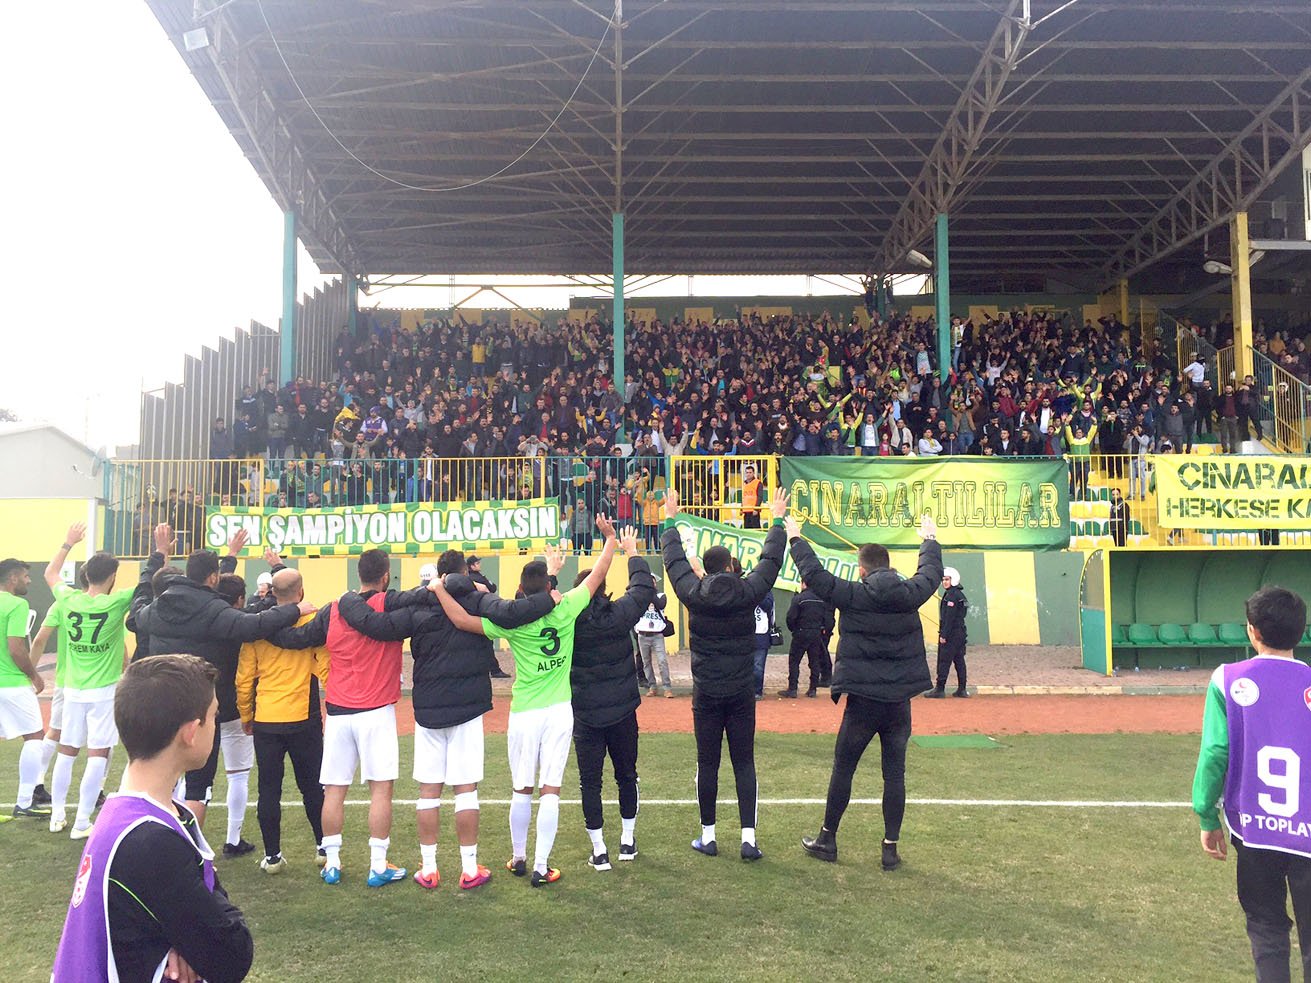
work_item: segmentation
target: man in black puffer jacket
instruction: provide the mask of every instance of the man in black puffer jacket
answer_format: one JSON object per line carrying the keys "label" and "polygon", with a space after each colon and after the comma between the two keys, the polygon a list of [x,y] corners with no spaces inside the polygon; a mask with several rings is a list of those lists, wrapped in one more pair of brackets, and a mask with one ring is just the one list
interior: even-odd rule
{"label": "man in black puffer jacket", "polygon": [[852,778],[862,755],[876,733],[880,738],[884,786],[883,803],[885,830],[882,852],[882,869],[890,871],[901,865],[896,846],[905,809],[905,753],[911,730],[911,699],[932,687],[918,609],[934,595],[944,573],[934,520],[926,514],[919,529],[922,540],[917,573],[907,580],[889,566],[888,550],[877,544],[864,544],[859,550],[859,582],[840,580],[824,569],[810,545],[801,538],[799,525],[791,518],[786,522],[791,554],[800,576],[814,593],[841,611],[836,665],[830,690],[835,703],[847,693],[847,703],[836,742],[824,824],[816,838],[803,837],[803,847],[812,855],[831,862],[837,859],[836,831],[850,798]]}
{"label": "man in black puffer jacket", "polygon": [[[454,628],[429,590],[423,588],[389,595],[383,611],[375,611],[358,594],[348,593],[339,600],[336,610],[351,628],[378,641],[400,641],[410,636],[413,661],[412,699],[416,724],[413,778],[420,783],[417,820],[422,864],[414,880],[427,889],[438,885],[436,854],[440,826],[439,811],[443,786],[452,785],[455,795],[455,823],[461,856],[460,888],[473,889],[490,880],[489,869],[477,863],[479,812],[477,788],[484,775],[483,715],[492,709],[492,689],[487,667],[492,657],[492,640]],[[519,627],[545,616],[555,605],[549,592],[510,602],[478,588],[468,576],[464,553],[450,549],[439,557],[437,569],[449,592],[471,615],[485,618],[505,628]]]}
{"label": "man in black puffer jacket", "polygon": [[[620,534],[620,547],[629,557],[629,583],[625,595],[614,602],[600,590],[576,621],[571,681],[575,747],[585,823],[593,847],[589,865],[599,871],[611,869],[603,834],[602,777],[607,750],[610,756],[618,789],[622,828],[619,859],[625,861],[636,859],[635,826],[638,807],[637,760],[639,731],[636,711],[641,701],[632,654],[631,631],[656,596],[655,582],[646,559],[636,555],[638,547],[637,530],[628,527]],[[579,572],[574,586],[582,584],[590,570]]]}
{"label": "man in black puffer jacket", "polygon": [[663,561],[668,582],[688,612],[693,686],[693,713],[697,752],[697,789],[703,834],[692,842],[693,849],[710,856],[717,855],[715,824],[719,764],[725,735],[735,776],[742,833],[741,857],[745,860],[756,860],[764,856],[756,843],[757,784],[754,760],[755,713],[755,680],[754,655],[756,648],[755,609],[772,588],[782,566],[786,541],[781,521],[787,507],[787,494],[774,495],[769,503],[775,522],[766,538],[760,558],[750,574],[742,578],[730,571],[731,553],[723,546],[713,546],[703,555],[704,579],[694,572],[684,552],[679,532],[672,524],[679,508],[677,491],[666,493],[666,529],[662,536]]}

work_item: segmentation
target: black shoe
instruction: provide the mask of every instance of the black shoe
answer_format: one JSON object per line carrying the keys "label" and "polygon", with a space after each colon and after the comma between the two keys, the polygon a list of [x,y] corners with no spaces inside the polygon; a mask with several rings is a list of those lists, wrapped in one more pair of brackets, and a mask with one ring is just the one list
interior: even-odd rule
{"label": "black shoe", "polygon": [[941,699],[945,698],[945,690],[942,688],[936,688],[924,694],[925,698],[936,699]]}
{"label": "black shoe", "polygon": [[801,843],[807,853],[816,858],[828,862],[836,862],[838,854],[835,833],[822,828],[814,838],[802,836]]}
{"label": "black shoe", "polygon": [[631,861],[635,859],[638,854],[637,848],[635,842],[631,844],[621,844],[619,854],[619,861]]}
{"label": "black shoe", "polygon": [[825,676],[817,684],[819,688],[831,688],[831,677]]}
{"label": "black shoe", "polygon": [[554,883],[560,879],[562,873],[557,869],[548,867],[547,873],[540,873],[534,869],[531,876],[531,886],[535,888]]}
{"label": "black shoe", "polygon": [[498,667],[490,672],[490,678],[495,679],[507,679],[512,678],[511,675],[505,672]]}
{"label": "black shoe", "polygon": [[898,854],[896,842],[890,843],[884,842],[882,846],[882,855],[881,862],[883,871],[892,871],[898,868],[901,864],[901,860]]}
{"label": "black shoe", "polygon": [[817,693],[816,688],[812,687],[805,694],[807,698],[817,698]]}
{"label": "black shoe", "polygon": [[691,845],[694,850],[705,855],[713,857],[718,855],[716,842],[712,840],[708,843],[703,843],[699,837],[693,841]]}
{"label": "black shoe", "polygon": [[39,806],[34,803],[29,807],[22,807],[16,804],[13,808],[12,814],[13,818],[35,818],[49,820],[51,816],[52,811],[49,806]]}
{"label": "black shoe", "polygon": [[38,784],[33,791],[33,797],[32,801],[34,806],[47,806],[51,805],[52,799],[44,784]]}
{"label": "black shoe", "polygon": [[741,846],[741,858],[745,861],[755,861],[763,858],[763,853],[757,845],[744,842]]}
{"label": "black shoe", "polygon": [[590,856],[587,862],[589,866],[598,871],[607,871],[611,869],[608,853],[602,853]]}
{"label": "black shoe", "polygon": [[968,692],[964,688],[960,688],[953,693],[953,697],[958,698],[968,698],[969,696]]}
{"label": "black shoe", "polygon": [[798,690],[794,687],[789,688],[777,691],[776,695],[783,698],[796,699],[798,696]]}
{"label": "black shoe", "polygon": [[515,877],[522,877],[526,875],[527,871],[526,864],[526,859],[512,859],[506,863],[506,869],[512,873]]}
{"label": "black shoe", "polygon": [[755,701],[760,701],[764,698],[762,693],[757,693],[754,697]]}
{"label": "black shoe", "polygon": [[240,839],[238,843],[234,844],[225,843],[223,847],[223,856],[228,857],[236,857],[243,856],[252,852],[256,849],[254,845],[244,839]]}

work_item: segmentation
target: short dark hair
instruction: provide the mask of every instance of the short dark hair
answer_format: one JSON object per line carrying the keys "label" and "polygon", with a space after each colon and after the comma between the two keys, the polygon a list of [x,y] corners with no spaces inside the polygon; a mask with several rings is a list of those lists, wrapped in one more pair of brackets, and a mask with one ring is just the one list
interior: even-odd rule
{"label": "short dark hair", "polygon": [[707,575],[719,574],[729,569],[732,557],[730,552],[725,546],[712,546],[703,554],[702,561],[703,567]]}
{"label": "short dark hair", "polygon": [[550,589],[550,582],[546,562],[539,560],[533,560],[526,564],[521,575],[521,588],[525,596],[543,593]]}
{"label": "short dark hair", "polygon": [[0,582],[6,581],[19,572],[29,569],[29,564],[23,561],[13,558],[8,558],[0,562]]}
{"label": "short dark hair", "polygon": [[868,571],[889,567],[889,552],[883,545],[875,543],[869,543],[861,546],[858,552],[859,565]]}
{"label": "short dark hair", "polygon": [[590,568],[585,570],[580,570],[575,578],[572,587],[579,587],[587,578],[591,574],[592,570]]}
{"label": "short dark hair", "polygon": [[209,550],[196,550],[189,554],[186,565],[186,574],[187,578],[197,583],[204,583],[209,577],[218,573],[220,568],[218,555],[213,551]]}
{"label": "short dark hair", "polygon": [[220,577],[216,592],[233,607],[242,606],[247,592],[246,582],[241,576],[234,574],[225,574]]}
{"label": "short dark hair", "polygon": [[1256,631],[1264,643],[1272,649],[1283,651],[1291,650],[1300,642],[1307,627],[1307,611],[1305,601],[1291,590],[1269,584],[1259,590],[1246,601],[1246,620]]}
{"label": "short dark hair", "polygon": [[115,723],[130,760],[152,759],[171,744],[180,728],[194,720],[205,721],[214,697],[217,669],[209,663],[192,655],[157,655],[132,662],[117,684],[114,700]]}
{"label": "short dark hair", "polygon": [[437,574],[444,576],[448,574],[462,574],[466,572],[467,568],[465,557],[462,551],[452,549],[444,552],[440,555],[437,564]]}
{"label": "short dark hair", "polygon": [[99,584],[105,582],[116,575],[119,565],[119,559],[111,553],[104,551],[100,551],[91,556],[83,567],[83,571],[89,584]]}
{"label": "short dark hair", "polygon": [[171,564],[167,564],[154,573],[151,579],[152,594],[157,597],[164,592],[170,581],[176,578],[185,576],[185,572],[180,568]]}
{"label": "short dark hair", "polygon": [[361,583],[375,583],[383,579],[390,571],[390,557],[388,553],[380,549],[371,549],[361,554],[358,563],[358,572]]}

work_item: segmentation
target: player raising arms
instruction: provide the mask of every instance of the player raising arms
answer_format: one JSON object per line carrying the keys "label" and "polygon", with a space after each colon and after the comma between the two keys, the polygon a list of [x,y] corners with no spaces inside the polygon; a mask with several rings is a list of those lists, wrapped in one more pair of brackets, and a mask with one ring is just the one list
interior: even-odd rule
{"label": "player raising arms", "polygon": [[[565,594],[549,614],[518,629],[502,629],[489,621],[470,616],[436,577],[429,586],[452,623],[461,630],[508,639],[516,666],[507,734],[513,789],[510,817],[512,856],[506,867],[517,876],[525,875],[527,842],[533,790],[540,784],[535,862],[530,883],[535,887],[558,881],[561,871],[548,865],[558,827],[560,790],[573,732],[570,675],[573,660],[575,621],[604,582],[618,544],[613,523],[599,515],[595,523],[606,540],[595,567],[582,583]],[[549,575],[560,570],[563,556],[553,547],[547,549],[547,562],[533,560],[524,567],[520,586],[525,597],[551,592]]]}

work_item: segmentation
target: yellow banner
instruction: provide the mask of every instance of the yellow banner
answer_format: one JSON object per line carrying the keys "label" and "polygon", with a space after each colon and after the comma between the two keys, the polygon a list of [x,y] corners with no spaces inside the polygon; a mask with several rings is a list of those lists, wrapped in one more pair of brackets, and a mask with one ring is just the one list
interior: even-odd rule
{"label": "yellow banner", "polygon": [[1186,528],[1224,530],[1264,529],[1293,530],[1311,529],[1311,456],[1221,456],[1159,455],[1154,458],[1159,524],[1164,528]]}

